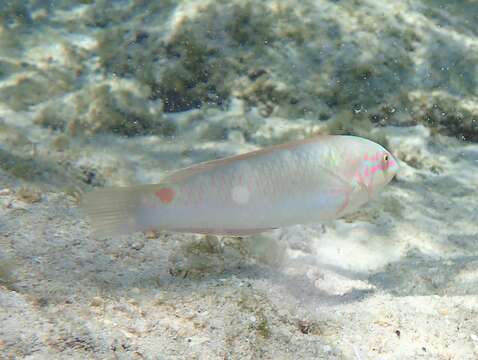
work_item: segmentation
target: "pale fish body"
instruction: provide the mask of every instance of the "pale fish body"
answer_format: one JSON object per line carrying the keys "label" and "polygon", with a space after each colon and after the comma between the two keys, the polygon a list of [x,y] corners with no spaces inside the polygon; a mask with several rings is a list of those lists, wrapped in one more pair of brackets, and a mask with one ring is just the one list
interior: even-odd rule
{"label": "pale fish body", "polygon": [[398,161],[380,145],[366,139],[352,136],[320,136],[313,138],[284,144],[228,158],[203,163],[180,170],[167,177],[159,184],[96,190],[85,196],[84,204],[94,229],[98,235],[114,235],[149,230],[161,230],[196,233],[244,235],[290,225],[314,223],[341,217],[357,209],[383,188],[393,177],[398,169]]}

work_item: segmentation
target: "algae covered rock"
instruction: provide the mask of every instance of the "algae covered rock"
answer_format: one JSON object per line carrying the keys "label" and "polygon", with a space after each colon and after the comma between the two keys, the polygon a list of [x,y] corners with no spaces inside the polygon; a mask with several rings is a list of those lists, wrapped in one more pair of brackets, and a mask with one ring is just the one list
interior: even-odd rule
{"label": "algae covered rock", "polygon": [[420,122],[444,134],[455,136],[463,140],[474,141],[478,141],[478,97],[471,99],[463,99],[449,94],[442,91],[436,91],[431,93],[413,92],[409,94],[409,99],[415,119]]}
{"label": "algae covered rock", "polygon": [[[122,77],[132,76],[150,89],[150,98],[162,100],[164,112],[180,112],[211,105],[227,107],[233,98],[242,99],[251,109],[257,108],[262,117],[276,116],[294,119],[303,117],[324,120],[334,117],[337,112],[357,110],[372,113],[400,98],[396,108],[404,108],[409,104],[403,95],[418,88],[431,91],[446,87],[466,97],[476,90],[475,61],[478,51],[447,32],[437,30],[438,19],[434,22],[428,18],[427,4],[418,7],[407,2],[393,5],[368,1],[358,4],[305,1],[295,5],[271,1],[258,3],[250,1],[232,2],[221,1],[200,3],[184,2],[175,7],[168,3],[161,12],[151,16],[144,16],[145,10],[157,9],[157,5],[132,6],[129,10],[143,22],[133,21],[135,26],[128,28],[121,24],[99,33],[98,38],[101,61],[106,71]],[[125,14],[118,10],[120,18]],[[467,35],[469,29],[462,28]]]}
{"label": "algae covered rock", "polygon": [[25,23],[29,23],[31,20],[30,12],[28,8],[28,5],[23,2],[15,1],[2,1],[0,4],[0,26],[12,26],[19,25]]}
{"label": "algae covered rock", "polygon": [[[100,86],[92,89],[91,100],[93,101],[86,106],[86,112],[79,117],[79,122],[81,126],[87,129],[91,132],[108,131],[121,134],[130,135],[141,133],[149,130],[152,126],[152,114],[148,112],[148,108],[144,103],[144,99],[136,97],[130,93],[123,91],[112,92],[109,86]],[[77,108],[84,108],[81,103],[83,99],[79,98],[80,105]]]}
{"label": "algae covered rock", "polygon": [[168,124],[162,122],[160,108],[151,103],[146,96],[138,94],[139,89],[123,84],[121,86],[106,84],[99,85],[90,87],[78,92],[67,102],[62,101],[49,103],[38,113],[35,119],[36,123],[53,129],[65,131],[70,135],[102,133],[109,132],[121,135],[132,135],[158,133],[169,134],[175,130]]}
{"label": "algae covered rock", "polygon": [[73,77],[70,73],[62,71],[52,71],[48,72],[41,72],[31,75],[18,75],[11,85],[0,88],[0,101],[16,111],[27,110],[32,106],[54,98],[72,90],[73,88]]}
{"label": "algae covered rock", "polygon": [[[304,119],[316,123],[336,118],[340,113],[353,112],[369,118],[374,125],[390,123],[403,124],[422,122],[426,101],[416,94],[434,94],[442,92],[447,96],[433,96],[433,102],[448,115],[443,119],[423,122],[431,128],[439,127],[441,132],[475,139],[473,121],[467,119],[468,109],[476,102],[478,83],[478,44],[470,16],[476,8],[473,2],[465,2],[462,7],[451,5],[446,17],[439,10],[441,1],[413,2],[347,2],[307,0],[295,3],[275,1],[188,1],[151,2],[65,1],[54,7],[35,1],[18,4],[11,2],[4,4],[0,27],[0,48],[16,56],[0,59],[0,78],[9,79],[0,90],[1,103],[16,111],[36,110],[36,123],[69,134],[113,133],[127,136],[149,134],[169,136],[181,132],[165,115],[214,108],[226,113],[239,98],[245,105],[243,114],[253,113],[255,118],[287,119],[290,123]],[[30,39],[26,30],[38,19],[46,36]],[[351,116],[347,132],[363,126],[358,116]],[[449,99],[468,105],[454,115],[454,108]],[[238,130],[245,134],[250,130],[241,125]]]}
{"label": "algae covered rock", "polygon": [[415,126],[413,125],[422,124],[431,130],[432,134],[438,133],[458,138],[458,139],[468,141],[478,141],[478,97],[472,96],[465,97],[451,94],[442,90],[429,91],[415,90],[402,95],[398,98],[393,100],[388,104],[375,108],[370,115],[370,120],[376,125]]}

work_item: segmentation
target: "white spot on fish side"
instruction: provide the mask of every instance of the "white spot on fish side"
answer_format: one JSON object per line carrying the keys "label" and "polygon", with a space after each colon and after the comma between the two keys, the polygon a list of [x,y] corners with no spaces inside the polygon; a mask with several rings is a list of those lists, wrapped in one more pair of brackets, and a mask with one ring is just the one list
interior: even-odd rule
{"label": "white spot on fish side", "polygon": [[246,187],[242,186],[236,186],[232,188],[231,195],[234,202],[240,204],[244,204],[248,202],[250,197],[250,193],[248,189]]}

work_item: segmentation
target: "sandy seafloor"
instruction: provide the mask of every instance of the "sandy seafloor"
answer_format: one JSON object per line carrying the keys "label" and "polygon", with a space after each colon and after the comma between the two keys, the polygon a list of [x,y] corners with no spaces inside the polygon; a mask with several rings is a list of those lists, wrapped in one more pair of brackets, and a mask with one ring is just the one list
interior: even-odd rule
{"label": "sandy seafloor", "polygon": [[[478,359],[478,115],[478,2],[474,0],[452,1],[256,1],[55,1],[0,1],[0,358],[16,359]],[[387,146],[401,161],[401,171],[384,193],[357,213],[333,223],[286,228],[256,236],[240,238],[158,233],[99,239],[91,236],[88,221],[77,205],[82,193],[94,187],[158,182],[169,170],[318,133],[346,133],[366,136]]]}

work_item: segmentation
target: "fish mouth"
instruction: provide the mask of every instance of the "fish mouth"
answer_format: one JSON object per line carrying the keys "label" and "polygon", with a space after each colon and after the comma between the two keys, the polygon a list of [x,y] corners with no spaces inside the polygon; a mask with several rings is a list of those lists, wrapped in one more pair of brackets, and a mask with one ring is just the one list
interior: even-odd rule
{"label": "fish mouth", "polygon": [[399,162],[395,156],[391,154],[390,153],[391,158],[391,162],[390,163],[389,168],[394,175],[400,170],[400,166]]}
{"label": "fish mouth", "polygon": [[390,156],[390,160],[387,167],[384,170],[384,174],[388,183],[389,182],[396,176],[399,171],[401,167],[399,162],[395,156],[390,153],[388,155]]}
{"label": "fish mouth", "polygon": [[390,182],[395,178],[396,178],[400,170],[400,165],[399,167],[398,162],[396,162],[396,165],[390,169],[389,177],[388,182]]}

